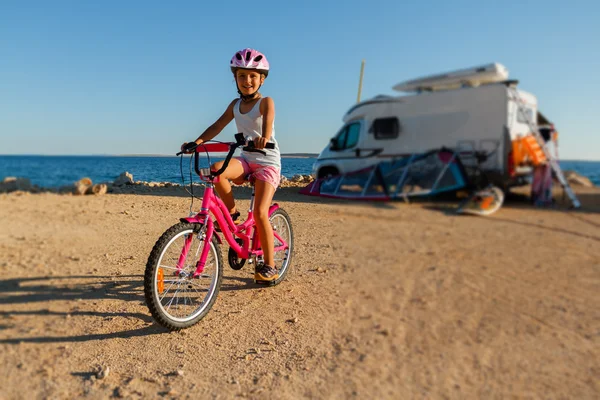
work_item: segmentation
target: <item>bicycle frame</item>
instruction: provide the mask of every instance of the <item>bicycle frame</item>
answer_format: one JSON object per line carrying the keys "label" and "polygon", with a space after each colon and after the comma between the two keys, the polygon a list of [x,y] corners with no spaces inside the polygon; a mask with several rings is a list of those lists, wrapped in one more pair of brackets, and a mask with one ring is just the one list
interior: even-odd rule
{"label": "bicycle frame", "polygon": [[[183,222],[202,225],[201,230],[194,234],[205,235],[203,239],[204,243],[200,257],[196,264],[196,269],[193,275],[195,277],[203,273],[213,235],[216,235],[218,241],[222,242],[215,230],[212,215],[219,226],[227,242],[240,258],[247,259],[253,256],[259,256],[265,254],[261,248],[253,214],[255,192],[253,186],[249,210],[246,222],[236,226],[230,215],[229,211],[223,202],[214,192],[214,182],[219,176],[209,178],[203,194],[201,207],[199,212],[193,216],[179,219]],[[191,235],[186,240],[177,264],[178,272],[182,270],[190,248],[192,239]],[[275,247],[274,252],[284,250],[290,246],[276,231],[273,231],[274,237],[283,244]],[[201,178],[205,177],[198,167],[198,151],[195,155],[195,166],[196,172]],[[275,203],[270,206],[268,214],[270,217],[280,206]],[[241,245],[236,241],[236,237],[241,239]],[[227,158],[230,159],[233,153],[231,151]]]}

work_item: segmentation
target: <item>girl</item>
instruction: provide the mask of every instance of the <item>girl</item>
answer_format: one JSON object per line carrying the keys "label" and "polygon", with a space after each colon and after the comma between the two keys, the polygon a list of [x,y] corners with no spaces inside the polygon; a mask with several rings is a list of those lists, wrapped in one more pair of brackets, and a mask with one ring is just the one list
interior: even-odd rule
{"label": "girl", "polygon": [[[242,151],[241,156],[232,159],[226,170],[220,176],[219,182],[215,183],[215,188],[235,221],[240,215],[236,208],[231,189],[230,180],[240,185],[248,174],[253,173],[255,180],[255,202],[253,210],[260,241],[264,252],[264,262],[256,266],[254,281],[267,283],[278,279],[279,275],[274,263],[274,236],[268,216],[268,210],[280,181],[281,162],[279,148],[275,137],[274,122],[275,110],[273,100],[269,97],[262,97],[259,90],[269,72],[269,64],[265,55],[253,49],[247,48],[235,53],[230,63],[240,97],[231,102],[221,117],[201,134],[194,142],[200,144],[216,137],[231,120],[235,119],[238,132],[242,132],[247,140],[253,140],[256,148],[263,150],[266,154]],[[214,170],[219,170],[224,163],[218,162],[210,166]],[[275,143],[275,149],[266,149],[265,145],[269,142]]]}

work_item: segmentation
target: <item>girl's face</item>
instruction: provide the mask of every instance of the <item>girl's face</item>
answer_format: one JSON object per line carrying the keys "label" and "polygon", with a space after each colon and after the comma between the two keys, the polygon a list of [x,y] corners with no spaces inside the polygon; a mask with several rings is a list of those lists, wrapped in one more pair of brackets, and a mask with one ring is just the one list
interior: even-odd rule
{"label": "girl's face", "polygon": [[257,71],[240,69],[236,71],[236,79],[238,87],[243,95],[250,95],[256,92],[259,88],[264,82],[264,76]]}

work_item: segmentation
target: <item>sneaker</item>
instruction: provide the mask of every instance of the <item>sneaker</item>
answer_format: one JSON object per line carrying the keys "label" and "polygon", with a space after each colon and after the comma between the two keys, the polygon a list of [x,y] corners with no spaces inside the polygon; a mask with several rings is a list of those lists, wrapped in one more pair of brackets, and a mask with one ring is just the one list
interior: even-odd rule
{"label": "sneaker", "polygon": [[261,263],[256,266],[254,279],[256,283],[266,283],[276,281],[279,277],[278,270],[271,266],[267,265],[263,263]]}
{"label": "sneaker", "polygon": [[[234,224],[238,225],[242,222],[237,220],[240,216],[241,215],[239,211],[234,212],[236,213],[230,214],[230,215],[234,223]],[[217,232],[222,232],[216,220],[214,225]]]}

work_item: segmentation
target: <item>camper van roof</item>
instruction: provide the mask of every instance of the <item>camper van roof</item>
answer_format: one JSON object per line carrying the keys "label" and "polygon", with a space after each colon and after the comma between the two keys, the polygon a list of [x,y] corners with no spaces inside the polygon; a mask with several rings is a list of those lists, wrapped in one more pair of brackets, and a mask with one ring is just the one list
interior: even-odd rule
{"label": "camper van roof", "polygon": [[493,63],[480,66],[427,76],[420,78],[399,83],[393,87],[394,90],[404,92],[445,90],[454,89],[466,86],[477,86],[485,84],[502,82],[508,80],[508,69],[500,63]]}
{"label": "camper van roof", "polygon": [[346,113],[342,119],[346,121],[349,116],[357,109],[363,106],[380,103],[393,102],[403,102],[402,98],[405,96],[400,96],[396,97],[385,95],[378,95],[371,99],[363,101],[352,106]]}
{"label": "camper van roof", "polygon": [[[346,122],[351,118],[353,119],[357,118],[357,115],[352,115],[358,108],[369,105],[385,103],[401,103],[416,95],[414,94],[408,94],[406,95],[391,96],[387,95],[378,95],[370,99],[362,101],[359,103],[355,104],[349,108],[342,118],[342,122]],[[490,82],[485,85],[504,85],[508,87],[516,87],[520,81],[517,80],[505,80],[501,81],[495,82]],[[450,88],[446,90],[456,89],[460,89],[461,87],[455,88]]]}

